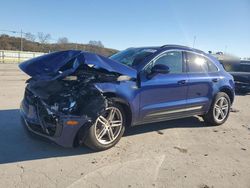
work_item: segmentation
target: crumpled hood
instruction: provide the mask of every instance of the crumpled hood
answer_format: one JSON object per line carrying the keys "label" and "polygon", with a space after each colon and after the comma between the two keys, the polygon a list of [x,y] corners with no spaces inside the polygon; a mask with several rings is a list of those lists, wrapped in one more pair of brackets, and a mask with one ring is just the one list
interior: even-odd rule
{"label": "crumpled hood", "polygon": [[126,75],[132,78],[136,78],[137,74],[136,70],[127,66],[100,55],[83,51],[75,50],[70,50],[66,51],[61,51],[48,54],[31,59],[24,62],[19,65],[20,69],[27,74],[37,80],[54,80],[59,78],[63,78],[75,72],[81,64],[86,64],[91,67],[98,69],[104,69],[110,72],[118,73],[122,75]]}

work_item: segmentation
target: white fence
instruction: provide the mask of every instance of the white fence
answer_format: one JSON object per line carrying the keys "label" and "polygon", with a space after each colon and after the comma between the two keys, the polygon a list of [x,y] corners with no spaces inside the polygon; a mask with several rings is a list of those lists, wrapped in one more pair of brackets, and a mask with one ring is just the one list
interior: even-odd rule
{"label": "white fence", "polygon": [[0,63],[19,63],[32,58],[40,56],[46,54],[44,53],[38,52],[34,52],[18,51],[1,50],[0,51]]}

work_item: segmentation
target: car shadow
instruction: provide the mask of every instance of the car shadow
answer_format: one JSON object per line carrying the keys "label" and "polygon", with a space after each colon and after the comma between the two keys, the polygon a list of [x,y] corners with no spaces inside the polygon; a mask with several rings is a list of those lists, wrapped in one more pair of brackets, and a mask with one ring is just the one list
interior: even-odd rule
{"label": "car shadow", "polygon": [[91,150],[85,147],[71,148],[64,148],[60,146],[50,142],[36,138],[30,134],[28,132],[22,124],[20,120],[20,115],[18,109],[13,109],[9,110],[0,110],[0,164],[15,162],[25,161],[30,160],[42,159],[54,157],[69,156],[86,154],[92,152]]}
{"label": "car shadow", "polygon": [[[50,142],[35,138],[35,137],[29,134],[22,124],[20,120],[19,109],[11,109],[9,110],[0,110],[0,164],[33,160],[50,158],[57,157],[63,157],[68,156],[81,155],[93,153],[94,152],[86,147],[70,148],[65,148]],[[178,128],[199,127],[203,127],[203,122],[196,117],[192,117],[188,118],[157,123],[137,126],[127,129],[124,136],[130,136],[138,134],[142,134],[147,132],[158,131],[171,128]]]}
{"label": "car shadow", "polygon": [[133,127],[128,128],[126,131],[124,136],[129,136],[146,133],[148,132],[152,132],[154,131],[160,133],[158,134],[162,134],[161,130],[169,129],[174,128],[200,128],[205,126],[204,122],[200,120],[197,116],[193,116],[193,117],[184,118],[175,120],[172,120],[154,123],[140,125]]}

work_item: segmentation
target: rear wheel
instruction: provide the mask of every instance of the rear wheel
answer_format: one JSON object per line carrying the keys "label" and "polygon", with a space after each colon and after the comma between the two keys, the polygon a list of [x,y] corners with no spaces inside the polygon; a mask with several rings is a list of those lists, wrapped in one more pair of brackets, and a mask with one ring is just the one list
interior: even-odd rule
{"label": "rear wheel", "polygon": [[119,141],[123,134],[124,133],[126,120],[125,114],[123,109],[120,105],[115,103],[111,103],[104,113],[99,116],[91,127],[87,130],[87,134],[84,143],[89,147],[94,150],[99,151],[104,150],[110,148],[115,145]]}
{"label": "rear wheel", "polygon": [[231,104],[229,96],[225,93],[223,92],[219,92],[215,97],[208,113],[203,116],[203,118],[206,124],[214,126],[223,124],[227,119],[229,115],[230,111]]}

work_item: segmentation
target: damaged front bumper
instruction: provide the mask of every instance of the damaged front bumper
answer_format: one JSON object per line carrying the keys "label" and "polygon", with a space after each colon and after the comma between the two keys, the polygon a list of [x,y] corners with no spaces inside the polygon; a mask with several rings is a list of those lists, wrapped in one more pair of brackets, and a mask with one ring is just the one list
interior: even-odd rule
{"label": "damaged front bumper", "polygon": [[[43,113],[40,108],[46,108],[40,104],[36,102],[31,103],[26,99],[28,98],[24,98],[21,104],[20,109],[21,115],[23,122],[30,132],[34,133],[58,144],[64,147],[73,147],[76,136],[80,128],[90,120],[85,116],[78,116],[58,114],[53,114],[53,115],[48,113],[47,116],[44,116],[39,113]],[[73,122],[77,122],[77,124],[71,125],[68,124],[69,121]]]}

